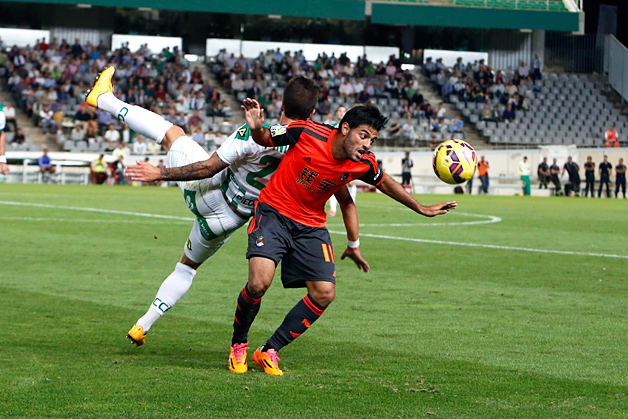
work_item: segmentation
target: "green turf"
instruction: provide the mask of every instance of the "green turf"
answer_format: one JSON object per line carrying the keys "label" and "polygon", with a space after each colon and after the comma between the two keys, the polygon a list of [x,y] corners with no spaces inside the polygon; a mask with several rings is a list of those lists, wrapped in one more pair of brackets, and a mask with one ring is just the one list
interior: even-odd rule
{"label": "green turf", "polygon": [[[419,217],[380,194],[358,194],[363,252],[373,271],[361,274],[348,261],[338,262],[337,298],[315,327],[280,353],[284,377],[269,377],[256,368],[244,375],[231,374],[226,367],[236,296],[246,281],[245,230],[239,231],[212,260],[200,269],[190,292],[149,333],[146,346],[135,348],[123,336],[148,307],[163,279],[169,274],[180,257],[192,218],[176,188],[0,185],[0,201],[43,204],[50,207],[0,205],[0,418],[420,418],[425,417],[462,418],[628,418],[628,341],[626,308],[628,255],[628,201],[566,198],[460,197],[458,210],[433,220]],[[250,336],[252,346],[264,343],[287,312],[304,294],[303,290],[283,290],[278,280],[267,293]],[[184,220],[172,220],[58,207],[79,207],[177,216]],[[488,219],[477,215],[499,217],[502,221],[488,224],[463,224]],[[345,237],[333,233],[337,254],[344,248]],[[434,203],[451,197],[419,196],[421,202]],[[338,218],[329,222],[330,231],[343,231]],[[507,248],[467,247],[453,243],[495,245]],[[446,244],[404,241],[398,238],[442,241]],[[531,249],[572,252],[577,254],[538,253]]]}

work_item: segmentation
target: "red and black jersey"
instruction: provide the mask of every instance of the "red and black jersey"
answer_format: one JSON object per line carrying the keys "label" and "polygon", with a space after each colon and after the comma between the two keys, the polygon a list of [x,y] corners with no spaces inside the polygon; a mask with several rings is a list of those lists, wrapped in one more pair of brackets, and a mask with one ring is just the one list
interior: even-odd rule
{"label": "red and black jersey", "polygon": [[337,132],[336,128],[310,120],[305,121],[299,120],[287,126],[272,126],[270,141],[273,147],[287,145],[291,146],[268,184],[261,192],[259,200],[272,206],[281,214],[301,224],[314,227],[324,227],[326,219],[325,204],[330,197],[348,182],[358,179],[375,186],[380,185],[386,174],[378,167],[374,153],[368,153],[358,162],[347,160],[338,161],[333,158],[331,152],[332,139]]}

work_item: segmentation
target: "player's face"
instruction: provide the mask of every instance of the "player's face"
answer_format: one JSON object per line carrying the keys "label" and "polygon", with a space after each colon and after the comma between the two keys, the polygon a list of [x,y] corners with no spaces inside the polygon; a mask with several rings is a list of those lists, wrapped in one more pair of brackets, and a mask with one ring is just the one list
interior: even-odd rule
{"label": "player's face", "polygon": [[352,129],[350,129],[345,140],[344,147],[346,154],[351,161],[357,162],[361,160],[365,153],[369,151],[377,137],[378,131],[368,125],[364,124]]}

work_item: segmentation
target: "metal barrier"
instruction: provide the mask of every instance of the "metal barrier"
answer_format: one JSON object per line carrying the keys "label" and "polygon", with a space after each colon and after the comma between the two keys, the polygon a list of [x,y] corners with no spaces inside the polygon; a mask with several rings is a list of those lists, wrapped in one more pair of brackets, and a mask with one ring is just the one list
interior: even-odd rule
{"label": "metal barrier", "polygon": [[605,44],[605,35],[566,35],[555,32],[547,32],[545,42],[545,67],[561,68],[568,73],[604,73]]}

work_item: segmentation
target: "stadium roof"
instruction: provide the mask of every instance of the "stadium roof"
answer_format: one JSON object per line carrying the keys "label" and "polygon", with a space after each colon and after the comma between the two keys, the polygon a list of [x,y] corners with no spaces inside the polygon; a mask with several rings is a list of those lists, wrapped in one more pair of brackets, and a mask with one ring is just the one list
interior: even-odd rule
{"label": "stadium roof", "polygon": [[[403,1],[327,0],[240,0],[233,2],[218,0],[126,0],[122,6],[126,8],[150,8],[154,9],[237,14],[269,15],[350,20],[365,20],[370,16],[371,22],[378,24],[394,24],[426,26],[482,28],[509,29],[539,29],[559,31],[579,31],[580,12],[533,10],[501,9],[486,7],[439,6]],[[11,2],[48,4],[83,5],[110,7],[121,7],[122,3],[106,0],[5,0]]]}

